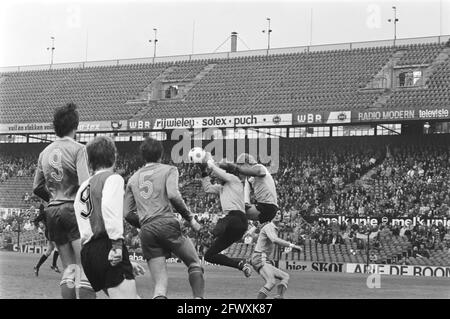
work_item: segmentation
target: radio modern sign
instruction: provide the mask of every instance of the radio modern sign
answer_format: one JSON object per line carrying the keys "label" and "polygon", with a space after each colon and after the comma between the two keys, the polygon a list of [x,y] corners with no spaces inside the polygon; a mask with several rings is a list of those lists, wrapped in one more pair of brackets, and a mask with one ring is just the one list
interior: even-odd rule
{"label": "radio modern sign", "polygon": [[362,122],[385,121],[417,120],[442,119],[450,117],[450,113],[449,108],[421,108],[423,109],[395,110],[360,111],[356,112],[355,122]]}

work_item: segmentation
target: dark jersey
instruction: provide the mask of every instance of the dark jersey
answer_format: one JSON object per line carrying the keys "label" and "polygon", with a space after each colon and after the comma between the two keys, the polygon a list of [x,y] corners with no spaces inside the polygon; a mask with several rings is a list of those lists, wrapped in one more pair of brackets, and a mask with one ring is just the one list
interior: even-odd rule
{"label": "dark jersey", "polygon": [[139,221],[141,225],[157,217],[165,217],[174,216],[171,206],[186,219],[189,220],[193,217],[185,205],[178,188],[178,179],[179,173],[176,167],[159,163],[150,163],[137,171],[129,180],[126,188],[124,210],[127,212],[137,211],[139,217]]}
{"label": "dark jersey", "polygon": [[[86,149],[83,145],[68,137],[64,137],[56,140],[41,152],[39,158],[33,186],[36,194],[37,189],[43,189],[48,192],[49,198],[42,199],[49,200],[49,205],[59,204],[64,202],[73,201],[80,184],[89,178],[89,172]],[[41,194],[37,194],[42,198]]]}

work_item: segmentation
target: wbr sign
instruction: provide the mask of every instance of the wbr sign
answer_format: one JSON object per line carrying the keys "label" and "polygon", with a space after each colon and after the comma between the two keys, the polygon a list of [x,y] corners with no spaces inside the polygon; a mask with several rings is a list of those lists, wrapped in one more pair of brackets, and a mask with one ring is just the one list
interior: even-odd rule
{"label": "wbr sign", "polygon": [[329,112],[323,112],[293,113],[293,124],[295,125],[310,124],[308,125],[317,124],[336,124],[351,123],[351,111],[335,111]]}

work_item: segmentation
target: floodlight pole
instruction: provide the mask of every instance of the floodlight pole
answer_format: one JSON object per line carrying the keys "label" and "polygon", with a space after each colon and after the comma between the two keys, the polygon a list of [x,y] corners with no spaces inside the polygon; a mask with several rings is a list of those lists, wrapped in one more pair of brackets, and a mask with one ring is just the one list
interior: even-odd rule
{"label": "floodlight pole", "polygon": [[158,40],[157,39],[157,30],[158,29],[154,28],[153,27],[154,35],[155,33],[153,41],[152,39],[149,40],[150,44],[152,42],[154,42],[153,62],[153,64],[156,56],[156,48]]}
{"label": "floodlight pole", "polygon": [[54,45],[55,37],[51,36],[53,37],[51,37],[52,43],[51,47],[48,47],[47,50],[51,50],[51,58],[50,69],[52,68],[53,62],[54,53],[55,47]]}
{"label": "floodlight pole", "polygon": [[394,19],[388,19],[388,22],[393,22],[394,24],[394,48],[396,44],[397,33],[396,28],[397,23],[399,20],[397,17],[397,11],[396,6],[393,6],[392,8],[394,11]]}
{"label": "floodlight pole", "polygon": [[268,22],[268,26],[267,30],[264,30],[261,32],[266,33],[267,33],[268,41],[267,49],[269,52],[270,48],[270,36],[272,31],[270,27],[271,20],[268,16],[266,19]]}

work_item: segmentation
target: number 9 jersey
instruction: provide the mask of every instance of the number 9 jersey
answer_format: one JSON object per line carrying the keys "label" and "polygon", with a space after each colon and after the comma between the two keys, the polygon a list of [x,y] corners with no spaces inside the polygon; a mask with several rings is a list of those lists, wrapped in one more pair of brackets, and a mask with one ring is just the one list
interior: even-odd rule
{"label": "number 9 jersey", "polygon": [[85,146],[68,137],[64,137],[56,140],[44,149],[40,154],[34,181],[33,189],[46,189],[49,193],[49,206],[56,205],[67,202],[73,202],[77,191],[80,185],[89,178],[89,170],[86,150]]}
{"label": "number 9 jersey", "polygon": [[100,170],[80,186],[75,199],[74,209],[81,239],[82,246],[91,241],[103,238],[108,238],[111,240],[123,239],[123,209],[124,187],[124,181],[121,176],[108,170]]}

